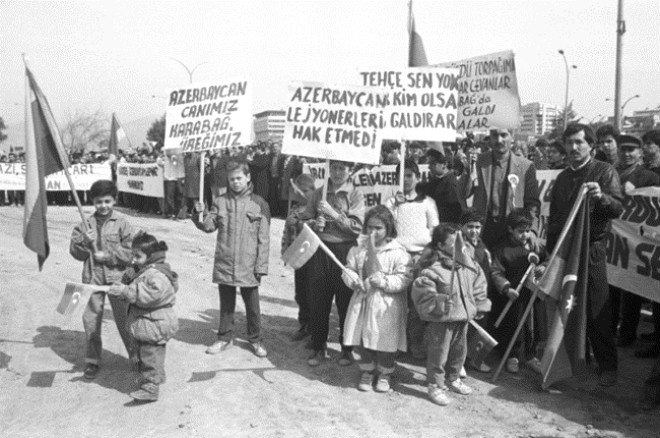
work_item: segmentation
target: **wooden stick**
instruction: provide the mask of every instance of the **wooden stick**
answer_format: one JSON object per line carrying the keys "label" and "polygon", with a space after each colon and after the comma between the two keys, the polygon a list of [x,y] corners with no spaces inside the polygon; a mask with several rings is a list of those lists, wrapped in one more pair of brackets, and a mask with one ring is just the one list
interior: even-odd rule
{"label": "wooden stick", "polygon": [[505,363],[507,360],[515,342],[517,339],[531,311],[533,307],[534,302],[537,296],[535,291],[531,297],[528,303],[524,313],[516,329],[498,366],[493,376],[492,381],[495,382],[499,376]]}
{"label": "wooden stick", "polygon": [[[514,291],[519,295],[528,277],[533,270],[537,266],[534,264],[530,264],[520,282]],[[494,325],[495,328],[498,328],[506,314],[507,314],[510,308],[515,300],[509,299],[505,307],[496,321]]]}
{"label": "wooden stick", "polygon": [[405,165],[406,143],[406,141],[402,140],[401,143],[401,157],[400,161],[399,182],[399,191],[404,194],[404,187]]}
{"label": "wooden stick", "polygon": [[[204,181],[205,159],[205,153],[201,151],[200,156],[200,173],[199,196],[199,202],[204,203]],[[199,222],[203,222],[203,211],[198,213],[198,218]]]}
{"label": "wooden stick", "polygon": [[330,168],[329,170],[330,164],[330,160],[326,158],[325,169],[324,182],[322,190],[322,201],[327,201],[327,192],[328,188],[329,176]]}

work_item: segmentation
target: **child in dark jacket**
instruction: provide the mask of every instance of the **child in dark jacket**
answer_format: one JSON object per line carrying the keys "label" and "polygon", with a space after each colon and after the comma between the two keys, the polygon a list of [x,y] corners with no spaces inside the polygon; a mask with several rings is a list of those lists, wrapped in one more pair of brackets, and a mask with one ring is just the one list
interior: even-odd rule
{"label": "child in dark jacket", "polygon": [[472,389],[460,380],[459,375],[467,354],[467,333],[468,323],[474,319],[481,319],[486,312],[490,311],[490,304],[486,292],[487,283],[483,271],[462,248],[453,248],[463,240],[456,240],[460,233],[457,226],[450,224],[441,224],[434,229],[431,243],[418,262],[421,273],[413,284],[412,299],[421,319],[428,322],[426,333],[428,341],[427,371],[428,395],[433,402],[442,406],[449,404],[450,400],[446,393],[448,389],[465,396],[471,393]]}
{"label": "child in dark jacket", "polygon": [[[527,209],[517,208],[510,213],[506,220],[508,237],[494,248],[491,276],[498,298],[493,297],[495,311],[492,315],[497,318],[508,300],[513,300],[513,304],[498,329],[494,329],[494,335],[500,346],[506,347],[509,343],[532,295],[531,291],[523,286],[519,297],[515,291],[526,271],[530,265],[529,254],[533,252],[538,256],[540,264],[547,258],[546,248],[533,241],[531,229],[533,222],[532,214]],[[507,359],[506,367],[509,372],[518,373],[521,360],[531,369],[540,374],[540,361],[537,357],[537,347],[546,337],[544,304],[540,299],[536,299],[533,310],[533,327],[529,318],[514,345],[511,356]],[[537,278],[542,275],[545,269],[544,265],[537,264],[532,277]]]}
{"label": "child in dark jacket", "polygon": [[[282,255],[287,250],[301,231],[303,223],[301,217],[307,207],[307,203],[315,191],[314,180],[309,174],[301,174],[296,179],[295,184],[300,193],[297,191],[292,199],[296,200],[296,204],[291,210],[285,221],[282,238],[281,251]],[[298,330],[292,337],[292,341],[300,341],[310,334],[308,327],[309,323],[309,307],[307,303],[307,293],[306,280],[309,275],[309,265],[305,264],[294,272],[294,294],[295,300],[299,307],[298,316],[298,320],[300,325]]]}
{"label": "child in dark jacket", "polygon": [[133,399],[141,401],[157,401],[159,393],[159,385],[165,382],[165,371],[164,366],[167,341],[175,335],[178,329],[178,320],[174,311],[175,295],[178,289],[178,276],[165,261],[165,254],[168,248],[165,242],[156,240],[154,236],[144,233],[135,237],[132,244],[133,260],[134,267],[127,270],[122,279],[122,284],[113,284],[107,294],[130,302],[127,325],[136,350],[141,381],[140,389],[129,394]]}

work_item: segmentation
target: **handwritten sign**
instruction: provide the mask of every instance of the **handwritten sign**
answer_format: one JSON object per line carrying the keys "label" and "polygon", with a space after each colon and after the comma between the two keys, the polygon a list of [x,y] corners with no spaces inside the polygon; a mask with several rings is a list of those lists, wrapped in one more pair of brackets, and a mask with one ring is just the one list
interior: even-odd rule
{"label": "handwritten sign", "polygon": [[252,87],[249,81],[244,78],[202,85],[197,84],[169,91],[168,99],[164,149],[176,149],[185,152],[200,152],[233,147],[251,143],[253,134],[252,95]]}
{"label": "handwritten sign", "polygon": [[384,113],[388,97],[386,91],[375,88],[307,82],[292,82],[289,87],[289,101],[286,113],[285,128],[282,152],[287,154],[326,159],[330,159],[372,164],[378,164],[380,160],[381,136],[380,132],[385,126]]}
{"label": "handwritten sign", "polygon": [[495,127],[509,129],[514,129],[520,125],[520,104],[514,56],[513,51],[505,51],[447,63],[437,64],[436,67],[453,67],[459,69],[458,90],[459,94],[458,109],[458,123],[457,130],[462,131],[483,131]]}
{"label": "handwritten sign", "polygon": [[[88,164],[77,164],[73,165],[68,169],[77,190],[89,190],[92,184],[98,180],[103,179],[111,180],[111,169],[109,164],[105,163],[90,163]],[[26,178],[26,167],[25,163],[0,163],[0,190],[25,190]],[[69,191],[70,187],[64,171],[60,171],[45,177],[46,191]]]}
{"label": "handwritten sign", "polygon": [[164,197],[163,170],[158,164],[154,163],[143,164],[133,163],[119,163],[117,167],[117,186],[119,191],[152,197]]}
{"label": "handwritten sign", "polygon": [[367,71],[359,72],[364,86],[389,88],[388,105],[386,112],[385,125],[382,133],[385,138],[392,138],[406,140],[437,141],[456,141],[458,98],[458,69],[440,68],[427,68],[412,68],[400,70],[374,71]]}

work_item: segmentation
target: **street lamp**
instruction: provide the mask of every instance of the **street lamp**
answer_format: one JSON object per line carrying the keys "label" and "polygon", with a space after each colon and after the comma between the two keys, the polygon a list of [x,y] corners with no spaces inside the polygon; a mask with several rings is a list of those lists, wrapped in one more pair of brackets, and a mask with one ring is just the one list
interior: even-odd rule
{"label": "street lamp", "polygon": [[[639,93],[628,98],[621,106],[620,116],[622,120],[625,119],[624,112],[625,107],[627,103],[636,98],[640,97]],[[607,101],[613,101],[613,99],[609,98],[604,99]],[[617,129],[621,130],[621,127],[617,125]]]}
{"label": "street lamp", "polygon": [[597,119],[601,120],[600,119],[602,116],[602,114],[598,114],[597,116],[593,117],[589,123],[591,125],[593,124],[596,119]]}
{"label": "street lamp", "polygon": [[564,124],[563,126],[566,130],[568,116],[567,109],[568,105],[569,87],[570,73],[570,69],[577,69],[577,65],[571,65],[570,68],[566,58],[564,51],[561,49],[559,49],[558,52],[563,58],[565,64],[566,74],[565,102],[564,109]]}
{"label": "street lamp", "polygon": [[198,67],[205,64],[208,64],[208,62],[204,62],[196,65],[195,67],[191,69],[186,66],[183,62],[175,58],[171,57],[169,58],[178,63],[185,68],[189,76],[189,80],[192,85],[193,79],[193,74]]}
{"label": "street lamp", "polygon": [[[621,109],[622,115],[623,117],[623,111],[628,102],[636,98],[639,98],[640,96],[641,95],[637,94],[630,97],[621,105]],[[607,101],[613,101],[613,99],[609,98],[604,99]]]}

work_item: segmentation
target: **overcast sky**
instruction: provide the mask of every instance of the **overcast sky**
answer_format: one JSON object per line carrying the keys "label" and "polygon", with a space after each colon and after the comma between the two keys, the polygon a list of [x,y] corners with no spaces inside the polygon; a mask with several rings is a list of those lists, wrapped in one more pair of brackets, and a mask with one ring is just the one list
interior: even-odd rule
{"label": "overcast sky", "polygon": [[[288,81],[295,80],[359,84],[359,68],[402,68],[407,64],[407,24],[408,8],[406,0],[232,1],[32,2],[3,0],[0,4],[0,115],[8,124],[23,120],[24,74],[21,52],[27,53],[31,67],[58,120],[77,110],[115,112],[124,121],[165,112],[165,91],[188,83],[187,71],[169,57],[177,58],[191,68],[201,63],[194,75],[195,83],[243,75],[252,79],[255,87],[254,112],[285,107]],[[588,119],[613,113],[613,104],[604,100],[614,94],[617,0],[414,0],[417,29],[424,42],[429,62],[433,64],[511,49],[516,53],[517,74],[522,104],[537,101],[564,106],[565,68],[557,49],[565,50],[569,63],[578,65],[570,77],[570,96],[578,113]],[[637,93],[642,96],[626,105],[625,113],[660,105],[660,0],[626,0],[624,14],[627,30],[624,41],[622,101]]]}

